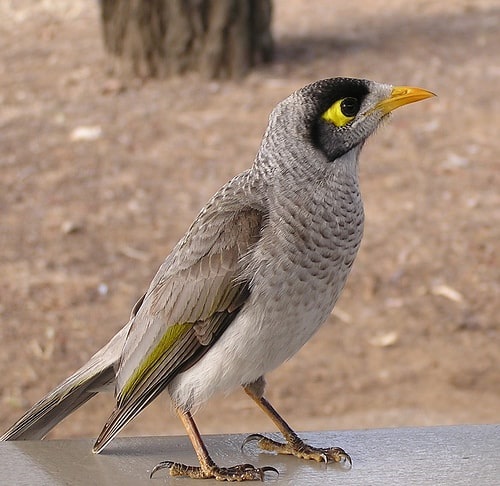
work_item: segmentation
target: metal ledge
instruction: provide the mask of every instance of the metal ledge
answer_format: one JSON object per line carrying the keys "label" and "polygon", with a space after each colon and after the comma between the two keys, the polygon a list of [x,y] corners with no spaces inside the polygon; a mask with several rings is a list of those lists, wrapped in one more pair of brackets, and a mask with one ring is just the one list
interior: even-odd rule
{"label": "metal ledge", "polygon": [[[350,470],[341,467],[303,461],[290,457],[261,453],[250,443],[242,453],[239,449],[245,435],[213,435],[204,438],[215,461],[223,467],[240,463],[251,463],[257,466],[271,465],[281,472],[278,480],[271,474],[267,482],[278,485],[368,485],[372,486],[405,485],[448,485],[452,486],[467,485],[500,486],[500,425],[469,425],[465,426],[383,429],[351,431],[306,433],[301,434],[311,444],[325,446],[340,446],[350,453],[354,467]],[[170,477],[167,471],[159,471],[151,480],[148,473],[154,465],[166,459],[193,464],[198,463],[187,437],[165,437],[116,438],[100,456],[91,453],[92,440],[67,440],[0,442],[0,485],[64,485],[113,485],[126,486],[166,484],[184,486],[222,484],[211,480],[195,480]]]}

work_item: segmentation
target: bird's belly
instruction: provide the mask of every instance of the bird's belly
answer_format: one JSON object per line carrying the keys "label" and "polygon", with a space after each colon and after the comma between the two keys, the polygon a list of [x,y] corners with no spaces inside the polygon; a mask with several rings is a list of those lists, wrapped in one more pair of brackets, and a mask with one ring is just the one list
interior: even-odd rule
{"label": "bird's belly", "polygon": [[170,384],[168,388],[170,395],[177,405],[187,409],[195,408],[210,398],[216,392],[227,392],[240,385],[251,383],[275,368],[294,355],[311,337],[329,315],[346,280],[348,268],[342,274],[336,273],[336,278],[332,278],[330,282],[303,281],[288,288],[284,282],[293,282],[293,277],[283,278],[275,274],[264,291],[253,292],[250,299],[230,326],[204,356],[188,370],[178,375]]}

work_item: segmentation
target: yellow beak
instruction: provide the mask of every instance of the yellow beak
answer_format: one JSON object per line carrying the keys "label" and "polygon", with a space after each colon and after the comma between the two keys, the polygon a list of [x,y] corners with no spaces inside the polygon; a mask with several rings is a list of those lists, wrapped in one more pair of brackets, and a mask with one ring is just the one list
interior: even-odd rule
{"label": "yellow beak", "polygon": [[385,115],[391,112],[395,109],[410,103],[420,101],[437,95],[431,92],[421,88],[405,86],[395,86],[392,91],[390,97],[383,100],[378,103],[374,108],[382,111]]}

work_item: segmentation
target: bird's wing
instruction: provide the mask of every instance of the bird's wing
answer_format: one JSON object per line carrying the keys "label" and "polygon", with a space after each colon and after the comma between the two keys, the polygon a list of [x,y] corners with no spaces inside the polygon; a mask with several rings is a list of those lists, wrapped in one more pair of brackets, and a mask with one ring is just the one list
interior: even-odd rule
{"label": "bird's wing", "polygon": [[125,343],[117,376],[117,405],[95,444],[94,451],[98,452],[133,418],[163,390],[173,377],[199,360],[235,318],[249,294],[249,282],[238,278],[241,267],[241,259],[259,239],[265,213],[249,201],[247,193],[222,189],[211,201],[200,214],[186,234],[160,268],[147,293],[134,309],[135,315]]}

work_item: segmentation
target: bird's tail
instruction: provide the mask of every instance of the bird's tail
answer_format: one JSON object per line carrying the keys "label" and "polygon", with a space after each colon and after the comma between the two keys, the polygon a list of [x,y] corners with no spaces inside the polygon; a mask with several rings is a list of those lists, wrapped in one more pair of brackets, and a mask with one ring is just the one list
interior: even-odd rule
{"label": "bird's tail", "polygon": [[0,437],[1,441],[12,440],[32,440],[41,439],[55,426],[97,393],[114,384],[115,378],[115,372],[130,325],[130,322],[118,333],[82,367],[34,405],[8,430]]}

